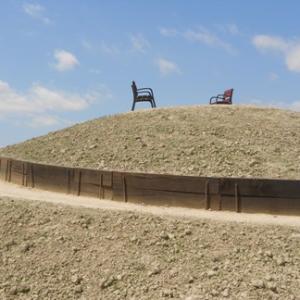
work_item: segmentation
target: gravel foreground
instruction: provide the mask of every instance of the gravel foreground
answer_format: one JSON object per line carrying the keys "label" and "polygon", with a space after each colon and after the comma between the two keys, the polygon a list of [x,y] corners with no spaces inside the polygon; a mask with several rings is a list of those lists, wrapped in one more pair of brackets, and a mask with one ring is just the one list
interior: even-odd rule
{"label": "gravel foreground", "polygon": [[202,176],[246,177],[300,179],[300,113],[284,110],[267,108],[231,105],[233,106],[193,106],[139,111],[96,119],[59,131],[15,145],[0,149],[0,155],[14,158],[64,166],[139,172],[147,172]]}
{"label": "gravel foreground", "polygon": [[295,227],[250,225],[233,223],[168,217],[163,218],[147,214],[70,207],[43,203],[2,198],[0,204],[0,258],[0,299],[183,299],[188,300],[211,299],[300,299],[300,229]]}

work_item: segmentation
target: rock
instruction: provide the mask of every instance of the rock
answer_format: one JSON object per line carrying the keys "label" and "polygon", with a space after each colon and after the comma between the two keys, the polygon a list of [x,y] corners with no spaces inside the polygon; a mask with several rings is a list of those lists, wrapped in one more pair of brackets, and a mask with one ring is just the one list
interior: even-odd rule
{"label": "rock", "polygon": [[223,290],[221,294],[223,297],[228,297],[229,295],[229,289],[227,288]]}
{"label": "rock", "polygon": [[277,293],[277,287],[276,283],[272,282],[267,282],[266,287],[272,291],[272,292]]}
{"label": "rock", "polygon": [[77,285],[74,290],[75,292],[75,293],[79,294],[83,292],[83,287],[79,285]]}
{"label": "rock", "polygon": [[169,240],[170,239],[169,235],[165,232],[164,231],[160,233],[160,237],[164,240]]}
{"label": "rock", "polygon": [[212,270],[211,270],[207,272],[207,276],[210,278],[217,275],[217,272]]}
{"label": "rock", "polygon": [[191,229],[186,229],[184,233],[185,233],[185,235],[189,236],[189,235],[193,234],[192,233]]}
{"label": "rock", "polygon": [[24,253],[29,251],[33,246],[33,244],[28,242],[27,242],[22,245],[21,246],[21,252],[23,252]]}
{"label": "rock", "polygon": [[160,274],[162,270],[161,269],[159,266],[157,267],[156,267],[151,271],[148,272],[148,275],[149,277],[155,275]]}
{"label": "rock", "polygon": [[193,283],[194,281],[194,279],[191,275],[188,279],[188,283]]}
{"label": "rock", "polygon": [[284,258],[280,257],[278,258],[276,258],[276,264],[279,266],[284,266],[287,262]]}
{"label": "rock", "polygon": [[164,289],[161,294],[163,296],[161,297],[166,297],[173,298],[174,295],[173,294],[172,290],[168,289]]}
{"label": "rock", "polygon": [[264,281],[262,280],[252,280],[251,283],[252,286],[258,289],[261,289],[265,287]]}
{"label": "rock", "polygon": [[112,276],[103,280],[102,281],[100,284],[101,289],[105,289],[111,286],[116,282],[116,278]]}
{"label": "rock", "polygon": [[83,278],[80,276],[76,274],[72,276],[71,279],[72,283],[75,283],[73,284],[78,285],[82,282]]}

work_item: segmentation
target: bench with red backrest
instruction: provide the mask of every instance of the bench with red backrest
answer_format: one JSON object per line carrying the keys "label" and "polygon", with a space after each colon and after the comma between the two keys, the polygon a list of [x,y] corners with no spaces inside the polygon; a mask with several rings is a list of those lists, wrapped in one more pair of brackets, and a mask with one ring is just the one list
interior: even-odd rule
{"label": "bench with red backrest", "polygon": [[210,100],[210,104],[232,104],[233,89],[229,89],[229,90],[224,91],[224,93],[216,96],[211,97]]}

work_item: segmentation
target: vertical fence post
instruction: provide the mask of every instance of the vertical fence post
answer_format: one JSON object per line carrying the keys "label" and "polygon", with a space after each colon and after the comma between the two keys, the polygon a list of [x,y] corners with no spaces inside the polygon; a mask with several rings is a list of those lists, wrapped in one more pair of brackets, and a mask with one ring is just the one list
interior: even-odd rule
{"label": "vertical fence post", "polygon": [[237,183],[235,185],[235,208],[236,212],[240,213],[239,212],[241,211],[240,202],[240,198],[239,187]]}
{"label": "vertical fence post", "polygon": [[82,173],[80,169],[78,176],[78,183],[77,196],[80,196],[81,190],[81,181]]}
{"label": "vertical fence post", "polygon": [[34,172],[34,165],[32,164],[30,165],[31,173],[31,187],[34,188],[35,187]]}
{"label": "vertical fence post", "polygon": [[210,209],[210,202],[209,187],[209,180],[206,180],[205,185],[205,208],[206,210]]}
{"label": "vertical fence post", "polygon": [[126,202],[128,202],[127,186],[126,178],[124,174],[123,176],[123,186],[124,200]]}
{"label": "vertical fence post", "polygon": [[114,174],[115,173],[111,172],[111,200],[115,199],[114,198],[114,179],[113,181]]}
{"label": "vertical fence post", "polygon": [[11,182],[11,180],[12,174],[11,176],[12,170],[12,160],[10,160],[9,163],[9,176],[8,181]]}
{"label": "vertical fence post", "polygon": [[24,184],[27,188],[28,182],[28,163],[25,163],[25,182]]}
{"label": "vertical fence post", "polygon": [[26,185],[25,184],[25,166],[23,161],[22,166],[22,186]]}
{"label": "vertical fence post", "polygon": [[100,199],[104,198],[102,197],[103,191],[103,175],[104,174],[100,173],[99,183],[99,187],[98,194],[99,199]]}
{"label": "vertical fence post", "polygon": [[71,190],[71,170],[69,169],[67,169],[67,194],[70,194]]}

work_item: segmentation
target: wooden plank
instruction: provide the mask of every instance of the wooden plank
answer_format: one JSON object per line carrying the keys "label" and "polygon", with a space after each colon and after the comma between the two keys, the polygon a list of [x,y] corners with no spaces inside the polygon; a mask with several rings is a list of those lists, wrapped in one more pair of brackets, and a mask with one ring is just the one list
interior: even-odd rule
{"label": "wooden plank", "polygon": [[239,191],[240,195],[252,197],[271,197],[278,198],[276,197],[291,198],[299,198],[300,192],[300,180],[288,180],[258,179],[254,179],[238,178],[240,179],[232,178],[225,178],[220,180],[220,195],[235,195],[235,184],[239,184]]}
{"label": "wooden plank", "polygon": [[265,213],[269,214],[292,215],[296,215],[300,216],[300,199],[290,198],[271,198],[245,197],[241,196],[241,212],[252,213]]}
{"label": "wooden plank", "polygon": [[31,164],[32,187],[35,187],[47,190],[55,191],[65,193],[67,193],[68,187],[68,168],[44,165],[36,164]]}
{"label": "wooden plank", "polygon": [[23,163],[18,161],[12,160],[10,160],[9,173],[9,182],[15,183],[16,184],[23,185]]}
{"label": "wooden plank", "polygon": [[205,194],[205,189],[206,181],[209,180],[210,186],[210,194],[217,194],[219,191],[219,185],[217,179],[210,179],[198,177],[178,176],[168,175],[146,174],[134,174],[126,173],[126,175],[128,186],[135,187],[141,189],[150,189],[158,191],[180,192],[183,193],[194,193]]}
{"label": "wooden plank", "polygon": [[261,212],[283,214],[300,215],[300,180],[292,180],[256,179],[234,178],[210,178],[152,174],[144,174],[67,168],[33,163],[27,163],[22,161],[0,158],[0,173],[3,179],[16,183],[58,192],[69,193],[73,191],[81,195],[124,201],[160,205],[202,208],[216,210],[228,210],[246,212]]}
{"label": "wooden plank", "polygon": [[172,206],[182,207],[199,208],[205,208],[206,203],[204,194],[202,195],[190,193],[185,193],[165,191],[161,191],[142,189],[137,189],[132,187],[128,185],[127,188],[127,194],[128,202],[148,204],[149,205]]}

